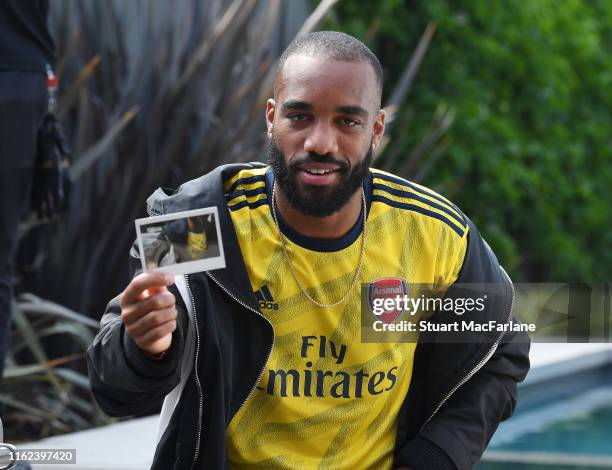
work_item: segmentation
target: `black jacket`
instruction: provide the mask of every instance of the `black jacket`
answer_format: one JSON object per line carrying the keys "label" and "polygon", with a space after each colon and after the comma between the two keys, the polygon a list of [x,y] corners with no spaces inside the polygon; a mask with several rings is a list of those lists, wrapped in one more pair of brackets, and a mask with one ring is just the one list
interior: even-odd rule
{"label": "black jacket", "polygon": [[[161,430],[152,469],[227,469],[225,434],[231,419],[253,390],[262,374],[272,347],[273,328],[260,312],[249,281],[231,219],[225,205],[223,181],[250,164],[224,165],[202,177],[184,184],[170,196],[159,188],[147,201],[150,215],[211,206],[218,206],[227,268],[216,271],[189,275],[174,286],[179,315],[170,350],[160,362],[145,356],[126,333],[120,318],[119,298],[112,299],[101,321],[101,329],[86,353],[93,396],[105,412],[116,417],[138,414],[158,405],[169,394],[161,414],[171,416]],[[517,383],[523,380],[529,368],[529,338],[523,333],[495,333],[475,341],[459,343],[434,333],[421,334],[415,355],[411,383],[399,416],[394,465],[423,469],[469,469],[479,460],[500,421],[512,416],[517,396]],[[470,321],[510,321],[514,294],[511,282],[472,223],[466,218],[470,226],[468,249],[457,283],[478,282],[496,286],[502,293],[493,294],[484,311],[470,316]],[[131,253],[132,273],[140,265],[134,248]],[[436,314],[432,321],[450,321],[442,314]],[[187,312],[195,312],[192,323]],[[454,295],[452,287],[446,295]]]}
{"label": "black jacket", "polygon": [[55,66],[54,43],[47,25],[47,20],[49,9],[49,0],[1,0],[0,5],[0,70],[18,70],[46,74],[46,65]]}

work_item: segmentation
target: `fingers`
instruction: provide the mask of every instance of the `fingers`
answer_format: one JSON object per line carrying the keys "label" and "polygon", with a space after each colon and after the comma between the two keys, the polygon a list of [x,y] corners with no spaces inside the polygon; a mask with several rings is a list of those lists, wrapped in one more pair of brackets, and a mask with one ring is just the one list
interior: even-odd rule
{"label": "fingers", "polygon": [[174,275],[169,273],[153,272],[147,272],[136,276],[128,285],[124,291],[121,298],[121,304],[122,308],[126,307],[142,299],[144,291],[148,289],[159,288],[168,286],[174,284]]}
{"label": "fingers", "polygon": [[128,326],[137,321],[142,317],[146,315],[150,312],[170,308],[174,308],[176,301],[175,297],[170,291],[165,290],[161,292],[150,296],[129,305],[122,307],[122,311],[121,315],[124,323]]}
{"label": "fingers", "polygon": [[140,340],[161,326],[169,322],[175,322],[177,315],[177,310],[173,307],[160,310],[151,311],[134,322],[130,324],[125,323],[127,333],[134,339],[140,339]]}
{"label": "fingers", "polygon": [[139,338],[141,343],[139,346],[144,349],[148,350],[152,344],[161,339],[169,335],[175,331],[177,325],[175,320],[171,320],[149,331]]}
{"label": "fingers", "polygon": [[141,299],[146,298],[155,294],[163,292],[167,292],[167,290],[166,286],[162,286],[160,287],[151,287],[147,289],[144,291],[142,297],[141,295]]}
{"label": "fingers", "polygon": [[169,273],[149,272],[141,274],[133,279],[121,295],[121,317],[127,333],[140,348],[151,353],[156,353],[167,349],[171,342],[171,334],[176,328],[176,297],[165,288],[174,282],[174,275]]}

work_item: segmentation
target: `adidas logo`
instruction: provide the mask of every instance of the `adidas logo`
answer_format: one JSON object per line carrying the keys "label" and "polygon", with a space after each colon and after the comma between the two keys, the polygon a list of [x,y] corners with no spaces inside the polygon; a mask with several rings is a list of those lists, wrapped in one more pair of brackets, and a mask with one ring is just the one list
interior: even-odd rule
{"label": "adidas logo", "polygon": [[260,289],[254,292],[254,294],[258,302],[261,309],[279,310],[279,306],[274,300],[267,286],[263,285]]}

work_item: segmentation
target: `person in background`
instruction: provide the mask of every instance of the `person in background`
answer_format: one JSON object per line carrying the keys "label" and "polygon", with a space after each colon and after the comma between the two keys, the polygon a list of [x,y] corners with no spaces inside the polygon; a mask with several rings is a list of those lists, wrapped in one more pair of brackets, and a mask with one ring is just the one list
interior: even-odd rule
{"label": "person in background", "polygon": [[[11,303],[13,288],[14,265],[18,239],[18,226],[23,216],[29,212],[32,183],[34,178],[39,129],[48,107],[47,70],[55,66],[54,43],[47,26],[49,0],[1,0],[0,5],[0,296],[0,384],[3,376],[6,355],[10,345],[11,317]],[[0,406],[0,416],[4,412]]]}

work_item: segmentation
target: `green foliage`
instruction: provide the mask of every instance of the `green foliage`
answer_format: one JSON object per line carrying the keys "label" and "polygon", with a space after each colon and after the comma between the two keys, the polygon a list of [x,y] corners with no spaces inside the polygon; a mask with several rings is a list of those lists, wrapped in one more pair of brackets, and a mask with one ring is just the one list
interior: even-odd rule
{"label": "green foliage", "polygon": [[560,3],[554,0],[510,1],[391,0],[380,2],[340,1],[325,28],[342,30],[365,40],[379,56],[385,69],[387,91],[395,82],[429,21],[437,22],[437,28],[411,92],[396,121],[392,139],[400,141],[406,155],[424,138],[437,107],[442,103],[455,109],[455,121],[447,135],[451,144],[423,182],[451,197],[472,218],[516,280],[547,281],[600,281],[612,279],[612,233],[608,229],[612,214],[609,191],[612,186],[611,144],[612,110],[612,1],[567,0]]}
{"label": "green foliage", "polygon": [[[13,303],[13,326],[10,350],[7,359],[7,366],[3,376],[3,386],[0,392],[0,403],[5,409],[2,417],[8,442],[43,438],[54,434],[71,432],[108,424],[114,421],[103,413],[91,397],[89,381],[85,369],[85,350],[91,343],[99,326],[98,322],[53,302],[28,294],[23,294]],[[71,353],[57,357],[51,350],[61,342],[62,349]]]}

